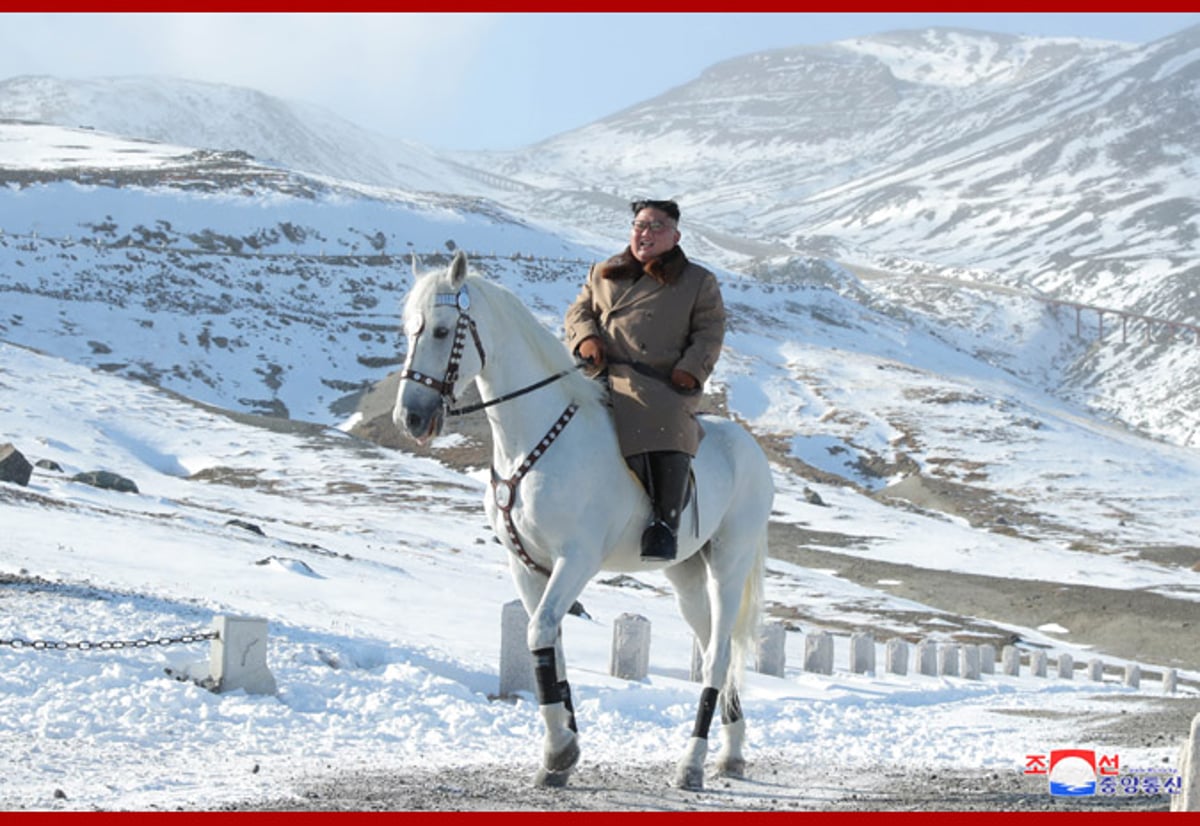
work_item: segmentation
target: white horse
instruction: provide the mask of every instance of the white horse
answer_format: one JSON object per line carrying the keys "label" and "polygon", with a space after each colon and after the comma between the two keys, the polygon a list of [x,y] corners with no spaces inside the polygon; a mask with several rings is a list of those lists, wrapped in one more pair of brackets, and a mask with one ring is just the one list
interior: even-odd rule
{"label": "white horse", "polygon": [[[650,516],[650,501],[622,458],[602,385],[580,374],[565,346],[509,290],[467,272],[466,256],[459,250],[446,271],[417,278],[403,309],[409,350],[393,414],[396,425],[420,443],[441,433],[445,415],[486,409],[493,437],[492,488],[484,503],[489,522],[510,551],[511,575],[530,618],[527,642],[534,656],[536,692],[545,726],[544,765],[534,780],[540,786],[564,786],[580,752],[562,645],[561,622],[587,584],[600,570],[631,571],[661,568],[676,591],[679,607],[703,649],[703,688],[692,735],[677,768],[675,783],[682,788],[702,789],[709,728],[720,697],[724,739],[717,770],[732,777],[743,775],[745,727],[737,692],[747,658],[752,656],[758,637],[773,481],[766,457],[752,435],[729,419],[703,417],[704,438],[693,463],[697,495],[681,520],[677,560],[647,563],[640,558],[640,538]],[[456,410],[450,406],[472,380],[484,402]]]}

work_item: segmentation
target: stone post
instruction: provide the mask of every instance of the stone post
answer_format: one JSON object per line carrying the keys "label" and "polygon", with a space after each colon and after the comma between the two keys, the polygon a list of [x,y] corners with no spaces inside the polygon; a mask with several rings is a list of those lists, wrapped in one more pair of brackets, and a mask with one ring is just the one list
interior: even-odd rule
{"label": "stone post", "polygon": [[1020,671],[1021,657],[1020,650],[1014,646],[1004,646],[1001,653],[1003,674],[1007,676],[1020,677]]}
{"label": "stone post", "polygon": [[1131,663],[1126,666],[1124,674],[1124,685],[1133,688],[1139,688],[1140,684],[1140,678],[1141,674],[1140,667],[1136,664]]}
{"label": "stone post", "polygon": [[850,642],[850,663],[852,673],[874,675],[876,668],[876,653],[874,637],[869,632],[859,632],[851,635]]}
{"label": "stone post", "polygon": [[1057,669],[1059,679],[1073,680],[1074,670],[1074,661],[1072,656],[1067,653],[1061,653],[1058,658]]}
{"label": "stone post", "polygon": [[268,622],[264,619],[248,617],[216,616],[213,625],[219,636],[212,642],[211,655],[211,676],[219,693],[241,689],[250,694],[275,694],[277,690],[276,682],[267,665]]}
{"label": "stone post", "polygon": [[953,643],[946,643],[939,649],[938,656],[938,672],[940,676],[959,676],[959,667],[960,645]]}
{"label": "stone post", "polygon": [[966,679],[973,680],[980,680],[980,654],[979,647],[975,645],[963,645],[960,651],[960,675]]}
{"label": "stone post", "polygon": [[833,640],[828,631],[821,631],[806,635],[805,642],[805,652],[804,671],[809,672],[829,675],[833,674]]}
{"label": "stone post", "polygon": [[761,673],[782,678],[785,672],[786,658],[786,629],[782,624],[774,622],[765,624],[761,630],[756,662],[756,670]]}
{"label": "stone post", "polygon": [[645,680],[648,674],[651,624],[647,618],[636,614],[624,613],[617,617],[614,623],[610,669],[610,674],[615,677],[637,681]]}
{"label": "stone post", "polygon": [[979,645],[980,670],[981,674],[991,675],[995,673],[996,654],[996,650],[994,646],[987,643]]}
{"label": "stone post", "polygon": [[535,689],[533,660],[527,644],[529,618],[520,600],[512,600],[502,606],[499,693],[500,697],[509,697],[521,692],[533,693]]}
{"label": "stone post", "polygon": [[921,675],[932,676],[938,676],[938,648],[935,641],[927,639],[920,642],[917,646],[917,652],[918,670]]}
{"label": "stone post", "polygon": [[889,640],[886,646],[885,661],[886,673],[904,676],[908,674],[908,659],[909,647],[907,642],[899,638],[894,638]]}

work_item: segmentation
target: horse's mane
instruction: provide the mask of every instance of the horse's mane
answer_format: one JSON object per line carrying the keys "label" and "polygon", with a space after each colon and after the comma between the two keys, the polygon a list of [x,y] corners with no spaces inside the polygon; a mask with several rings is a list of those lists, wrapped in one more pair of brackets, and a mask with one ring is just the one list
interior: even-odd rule
{"label": "horse's mane", "polygon": [[[603,387],[575,369],[575,362],[564,343],[536,318],[526,304],[514,293],[502,285],[475,274],[468,274],[466,283],[473,307],[479,305],[486,306],[489,319],[495,330],[500,331],[505,339],[516,336],[524,342],[550,375],[565,370],[571,371],[562,380],[569,388],[569,394],[576,401],[602,403]],[[448,291],[447,276],[443,275],[418,279],[410,296],[409,305],[427,300],[429,291],[439,288]]]}
{"label": "horse's mane", "polygon": [[496,330],[503,330],[505,336],[519,335],[545,366],[549,375],[564,370],[571,370],[563,379],[569,388],[572,398],[579,402],[592,401],[599,403],[603,389],[599,383],[589,379],[581,372],[575,369],[576,363],[566,346],[548,327],[536,318],[526,304],[514,293],[502,285],[471,274],[467,281],[472,297],[478,295],[490,307]]}

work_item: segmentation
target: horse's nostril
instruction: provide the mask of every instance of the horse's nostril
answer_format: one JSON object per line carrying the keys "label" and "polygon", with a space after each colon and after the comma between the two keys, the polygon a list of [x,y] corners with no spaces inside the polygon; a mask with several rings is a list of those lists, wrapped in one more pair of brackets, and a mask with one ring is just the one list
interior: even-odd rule
{"label": "horse's nostril", "polygon": [[407,417],[406,422],[407,426],[411,432],[415,432],[422,426],[422,418],[418,413],[410,412]]}

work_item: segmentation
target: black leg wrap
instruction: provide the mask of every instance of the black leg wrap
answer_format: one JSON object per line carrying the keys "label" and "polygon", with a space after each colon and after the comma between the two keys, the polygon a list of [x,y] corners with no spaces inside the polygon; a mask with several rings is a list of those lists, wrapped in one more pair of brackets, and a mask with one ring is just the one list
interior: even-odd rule
{"label": "black leg wrap", "polygon": [[719,695],[719,689],[711,687],[705,687],[702,691],[692,736],[703,739],[707,739]]}
{"label": "black leg wrap", "polygon": [[569,728],[578,734],[578,729],[576,721],[575,713],[569,685],[567,681],[563,680],[558,683],[559,692],[565,707],[569,714]]}
{"label": "black leg wrap", "polygon": [[532,651],[534,663],[535,686],[538,699],[540,705],[548,705],[563,701],[557,676],[555,651],[553,646]]}
{"label": "black leg wrap", "polygon": [[727,694],[726,701],[722,706],[722,724],[728,725],[743,719],[743,714],[741,709],[739,696],[735,690],[731,689]]}

